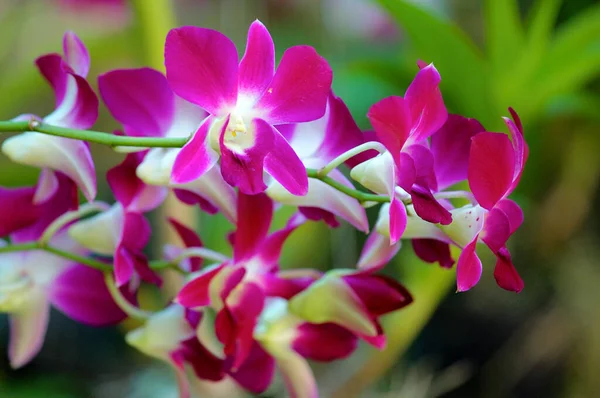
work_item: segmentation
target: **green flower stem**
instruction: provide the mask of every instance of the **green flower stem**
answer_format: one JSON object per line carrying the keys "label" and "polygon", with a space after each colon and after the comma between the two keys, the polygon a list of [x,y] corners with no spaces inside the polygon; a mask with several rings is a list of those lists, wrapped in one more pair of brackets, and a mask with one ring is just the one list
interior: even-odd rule
{"label": "green flower stem", "polygon": [[104,272],[104,277],[106,285],[112,297],[117,305],[131,318],[143,321],[147,320],[152,314],[152,312],[145,311],[137,307],[132,304],[123,296],[121,292],[117,287],[114,280],[112,273],[108,272]]}
{"label": "green flower stem", "polygon": [[0,247],[0,253],[19,252],[25,251],[40,250],[48,252],[65,259],[71,260],[75,262],[101,271],[112,271],[112,266],[104,262],[88,257],[82,256],[62,250],[53,246],[45,245],[40,242],[27,242],[29,243],[17,244],[10,244]]}
{"label": "green flower stem", "polygon": [[50,125],[36,120],[28,121],[0,121],[0,132],[23,132],[32,131],[57,136],[85,141],[114,147],[118,146],[147,147],[179,148],[184,146],[189,138],[157,137],[131,137],[114,135],[109,133],[85,130],[80,130]]}
{"label": "green flower stem", "polygon": [[[106,145],[113,147],[120,146],[139,147],[180,148],[184,146],[189,138],[137,137],[119,136],[103,132],[84,130],[80,130],[49,125],[33,119],[29,121],[0,121],[0,133],[5,132],[22,132],[33,131],[50,135],[57,136]],[[385,203],[391,201],[388,196],[372,194],[360,191],[349,187],[337,181],[330,177],[322,175],[321,170],[311,169],[306,169],[308,177],[318,179],[331,186],[341,192],[358,200],[363,203],[368,202]]]}

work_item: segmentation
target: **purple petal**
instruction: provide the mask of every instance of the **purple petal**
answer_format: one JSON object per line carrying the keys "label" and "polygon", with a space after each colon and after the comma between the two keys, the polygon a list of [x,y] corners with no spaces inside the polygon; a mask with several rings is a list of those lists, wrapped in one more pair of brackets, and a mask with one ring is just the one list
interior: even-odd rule
{"label": "purple petal", "polygon": [[514,266],[508,249],[504,248],[497,253],[497,262],[494,271],[494,276],[498,285],[505,290],[512,291],[519,293],[524,287],[524,283]]}
{"label": "purple petal", "polygon": [[400,248],[400,243],[391,244],[389,238],[376,232],[372,232],[367,239],[364,245],[359,259],[357,264],[357,268],[362,269],[366,269],[375,271],[384,267],[398,252]]}
{"label": "purple petal", "polygon": [[305,218],[299,214],[295,214],[288,222],[285,228],[272,233],[259,245],[258,250],[260,258],[263,264],[269,265],[277,263],[281,254],[282,247],[290,235],[300,226],[305,222]]}
{"label": "purple petal", "polygon": [[87,81],[82,77],[74,73],[64,62],[60,56],[56,54],[50,54],[37,58],[36,63],[38,68],[42,74],[51,85],[55,91],[56,103],[56,109],[49,115],[44,118],[45,122],[63,127],[67,127],[83,129],[89,129],[95,122],[98,115],[98,99]]}
{"label": "purple petal", "polygon": [[214,30],[189,26],[170,30],[167,36],[165,47],[165,63],[168,81],[173,91],[181,97],[201,107],[213,115],[224,116],[226,108],[235,106],[238,93],[238,58],[237,51],[233,42],[221,33]]}
{"label": "purple petal", "polygon": [[[379,154],[376,150],[369,150],[354,156],[346,161],[345,163],[348,167],[353,168],[357,166],[357,165],[375,157]],[[362,142],[373,142],[371,141],[379,142],[376,132],[371,130],[369,131],[364,131],[362,135]]]}
{"label": "purple petal", "polygon": [[[189,228],[183,224],[173,218],[168,218],[169,224],[174,228],[176,232],[179,236],[185,247],[203,247],[203,243],[202,241],[195,231]],[[190,258],[190,267],[189,272],[194,272],[199,270],[202,266],[202,262],[203,262],[201,258]]]}
{"label": "purple petal", "polygon": [[517,113],[512,108],[508,108],[514,120],[514,122],[507,118],[503,118],[509,130],[515,153],[515,172],[511,189],[511,191],[515,189],[519,182],[526,162],[528,157],[529,149],[527,144],[524,139],[523,128],[521,121]]}
{"label": "purple petal", "polygon": [[[146,187],[143,181],[138,178],[136,174],[136,170],[146,153],[137,153],[132,153],[127,155],[123,162],[109,170],[106,177],[109,185],[117,201],[126,209],[131,205],[135,203],[142,194]],[[135,210],[142,212],[149,211],[158,206],[162,200],[153,200],[154,203],[148,203],[148,206],[143,206],[147,203],[138,203],[143,207]],[[149,198],[150,199],[165,199],[160,197]]]}
{"label": "purple petal", "polygon": [[35,187],[11,188],[0,187],[0,208],[4,209],[0,213],[0,236],[5,236],[32,224],[37,220],[41,213],[42,208],[33,204],[33,199],[36,189]]}
{"label": "purple petal", "polygon": [[171,178],[173,183],[178,184],[182,184],[190,182],[197,179],[214,166],[218,159],[218,155],[214,151],[209,145],[207,139],[210,128],[214,119],[209,117],[203,121],[198,129],[177,155],[173,166]]}
{"label": "purple petal", "polygon": [[338,221],[333,213],[316,207],[303,207],[301,206],[297,208],[299,212],[308,219],[315,222],[322,221],[326,223],[330,228],[336,228],[340,226],[340,222]]}
{"label": "purple petal", "polygon": [[277,130],[273,128],[263,121],[258,122],[258,118],[257,125],[264,123],[263,128],[272,128],[273,143],[271,149],[265,158],[264,163],[265,170],[291,193],[298,196],[306,195],[308,191],[308,179],[304,165],[294,150],[281,134]]}
{"label": "purple petal", "polygon": [[85,78],[88,75],[90,67],[90,57],[87,49],[83,43],[74,32],[68,31],[64,34],[63,41],[63,49],[65,60],[71,69],[78,75]]}
{"label": "purple petal", "polygon": [[183,189],[179,189],[175,188],[173,192],[179,201],[191,206],[198,205],[201,210],[209,214],[213,215],[218,213],[219,209],[209,201],[198,194],[194,192]]}
{"label": "purple petal", "polygon": [[314,48],[307,46],[294,46],[285,51],[272,81],[269,87],[255,106],[267,122],[273,125],[291,123],[308,122],[319,118],[324,115],[328,95],[331,89],[332,77],[332,71],[326,60],[317,54]]}
{"label": "purple petal", "polygon": [[448,114],[445,106],[438,86],[441,79],[439,74],[433,64],[431,64],[420,70],[406,92],[405,97],[406,102],[409,108],[412,122],[412,129],[410,139],[412,143],[418,143],[427,138],[443,126],[447,118]]}
{"label": "purple petal", "polygon": [[231,374],[232,378],[246,390],[254,394],[259,394],[265,391],[270,385],[274,375],[275,367],[275,360],[269,355],[255,342],[248,356],[237,372]]}
{"label": "purple petal", "polygon": [[191,308],[206,306],[211,304],[210,291],[209,293],[210,284],[214,277],[222,270],[225,265],[223,264],[217,267],[203,271],[200,275],[189,282],[185,285],[183,287],[178,294],[176,301],[184,307]]}
{"label": "purple petal", "polygon": [[272,220],[273,212],[273,203],[271,199],[264,194],[250,195],[239,193],[238,198],[238,223],[235,237],[234,254],[234,258],[235,262],[250,258],[257,254],[262,245],[267,234]]}
{"label": "purple petal", "polygon": [[222,380],[225,376],[224,366],[223,361],[214,355],[194,336],[182,342],[179,348],[170,354],[171,358],[177,366],[183,368],[183,362],[190,364],[196,376],[202,380],[217,381]]}
{"label": "purple petal", "polygon": [[[33,214],[37,214],[38,218],[34,223],[11,234],[11,242],[16,243],[37,240],[48,226],[57,218],[68,211],[75,210],[78,208],[78,197],[77,188],[72,180],[60,173],[56,173],[57,187],[53,195],[44,202],[40,204],[37,211],[32,209]],[[42,174],[39,178],[45,178]],[[19,207],[15,207],[15,210]]]}
{"label": "purple petal", "polygon": [[482,132],[473,137],[471,146],[468,171],[468,175],[469,185],[475,197],[481,206],[489,210],[500,200],[510,193],[510,190],[513,180],[515,165],[515,157],[514,150],[508,136],[498,133]]}
{"label": "purple petal", "polygon": [[139,69],[121,69],[108,72],[98,77],[98,87],[103,100],[113,117],[122,124],[128,127],[128,131],[140,136],[163,136],[173,124],[175,97],[163,74],[150,68],[141,68]]}
{"label": "purple petal", "polygon": [[478,283],[482,273],[482,263],[475,251],[477,239],[475,239],[464,248],[458,260],[457,269],[457,292],[463,292],[469,290]]}
{"label": "purple petal", "polygon": [[437,179],[438,189],[442,190],[460,181],[467,179],[469,155],[471,144],[471,138],[478,133],[485,131],[484,127],[475,119],[468,118],[458,115],[450,114],[445,124],[436,133],[431,136],[431,148],[435,161],[435,172]]}
{"label": "purple petal", "polygon": [[293,349],[303,357],[313,360],[327,362],[348,357],[358,347],[358,340],[353,333],[335,324],[329,323],[318,325],[307,323],[303,323],[297,327],[296,336],[291,346]]}
{"label": "purple petal", "polygon": [[255,101],[265,92],[275,73],[275,51],[272,39],[267,29],[260,21],[256,20],[251,25],[249,30],[245,54],[239,64],[239,87],[240,95],[245,95]]}
{"label": "purple petal", "polygon": [[452,221],[452,214],[435,199],[430,190],[419,186],[415,185],[411,191],[411,197],[415,211],[419,217],[426,221],[436,224],[449,225]]}
{"label": "purple petal", "polygon": [[394,244],[399,241],[406,228],[407,224],[407,217],[406,208],[404,204],[399,200],[394,197],[391,202],[389,207],[390,227],[390,244]]}
{"label": "purple petal", "polygon": [[49,318],[49,305],[47,299],[37,291],[34,296],[29,296],[29,301],[27,309],[9,315],[10,333],[10,340],[8,352],[11,367],[15,369],[19,368],[27,364],[39,351],[43,344]]}
{"label": "purple petal", "polygon": [[[76,265],[66,270],[54,281],[51,289],[50,298],[52,304],[69,317],[79,322],[93,326],[102,326],[116,324],[128,317],[114,301],[106,286],[102,272],[82,265]],[[123,288],[123,293],[127,296],[128,288]],[[134,296],[130,294],[129,301],[134,302]]]}
{"label": "purple petal", "polygon": [[412,123],[410,111],[406,102],[402,97],[396,96],[390,96],[371,106],[367,115],[378,137],[392,155],[395,163],[398,168],[400,164],[400,154],[411,132]]}
{"label": "purple petal", "polygon": [[510,226],[510,233],[511,235],[520,227],[524,220],[523,212],[519,205],[515,202],[509,199],[504,199],[497,203],[496,207],[504,212],[508,218]]}
{"label": "purple petal", "polygon": [[493,253],[497,253],[501,248],[505,247],[506,243],[509,238],[511,233],[510,222],[507,215],[501,210],[497,208],[493,208],[486,216],[485,223],[482,231],[480,237]]}
{"label": "purple petal", "polygon": [[[253,145],[242,149],[237,147],[231,143],[226,142],[225,134],[221,134],[220,138],[221,160],[221,169],[224,180],[231,185],[239,188],[240,192],[250,195],[261,193],[266,189],[266,185],[263,180],[263,170],[265,159],[269,153],[274,148],[273,143],[275,130],[267,123],[260,119],[254,119],[250,131],[246,133],[254,136],[254,140]],[[287,172],[282,174],[287,177]]]}
{"label": "purple petal", "polygon": [[451,255],[449,243],[434,239],[412,239],[412,244],[415,254],[422,260],[429,263],[433,263],[438,262],[441,267],[446,268],[452,268],[455,262]]}
{"label": "purple petal", "polygon": [[359,271],[354,274],[345,275],[342,278],[352,289],[364,304],[367,310],[374,318],[395,311],[412,303],[413,299],[411,295],[406,288],[392,278],[381,275],[373,275],[371,270]]}

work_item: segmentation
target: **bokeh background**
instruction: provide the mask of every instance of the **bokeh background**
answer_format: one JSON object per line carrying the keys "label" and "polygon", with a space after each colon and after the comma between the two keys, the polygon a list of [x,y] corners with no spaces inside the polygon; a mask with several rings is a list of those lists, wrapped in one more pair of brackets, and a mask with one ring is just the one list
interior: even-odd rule
{"label": "bokeh background", "polygon": [[[361,127],[369,128],[365,115],[370,105],[387,95],[403,93],[416,71],[417,59],[434,62],[442,76],[442,91],[449,111],[480,119],[489,131],[503,131],[501,118],[509,105],[521,113],[531,154],[520,185],[514,196],[524,209],[527,221],[510,242],[514,260],[527,286],[519,295],[500,290],[492,280],[493,257],[484,257],[485,270],[481,283],[468,293],[454,294],[454,272],[416,261],[409,244],[385,271],[399,278],[417,298],[410,307],[384,319],[390,343],[381,353],[365,346],[347,360],[314,367],[324,397],[592,397],[600,395],[600,250],[599,239],[600,107],[600,4],[594,0],[155,0],[0,0],[0,121],[25,113],[46,114],[53,106],[52,92],[33,66],[33,59],[46,52],[60,52],[63,31],[74,30],[88,46],[92,57],[91,82],[101,73],[114,68],[148,66],[162,69],[162,47],[167,29],[186,24],[217,28],[232,38],[243,49],[247,27],[258,17],[272,32],[278,53],[295,44],[311,44],[329,60],[334,70],[334,90],[344,99]],[[44,347],[33,363],[18,371],[11,371],[4,354],[0,355],[0,397],[21,398],[128,397],[167,398],[176,396],[170,369],[125,345],[122,333],[137,325],[128,322],[116,328],[94,329],[79,325],[54,312]],[[346,226],[331,231],[319,224],[309,224],[298,231],[286,248],[281,266],[352,267],[365,238]],[[158,254],[162,243],[173,238],[162,221],[166,211],[198,227],[208,246],[225,250],[224,233],[232,228],[223,219],[172,203],[151,215],[155,231],[149,253]],[[10,163],[0,156],[0,185],[33,184],[39,171]],[[103,147],[93,147],[100,185],[100,199],[111,200],[106,184],[101,176],[122,157]],[[142,292],[144,306],[158,308],[170,299],[169,283],[164,295],[151,288]],[[234,385],[202,385],[202,397],[237,397]],[[118,127],[103,108],[95,130],[110,131]],[[0,352],[6,353],[8,326],[5,317],[0,318]],[[284,397],[281,383],[276,383],[263,397]],[[169,276],[171,286],[178,284],[174,276]],[[377,212],[369,211],[372,222]]]}

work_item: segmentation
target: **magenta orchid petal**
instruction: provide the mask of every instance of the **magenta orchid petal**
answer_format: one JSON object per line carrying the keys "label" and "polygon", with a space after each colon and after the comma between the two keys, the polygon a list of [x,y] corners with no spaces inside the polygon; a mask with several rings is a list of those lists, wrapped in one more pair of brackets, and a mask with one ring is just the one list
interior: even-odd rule
{"label": "magenta orchid petal", "polygon": [[446,268],[452,268],[455,262],[451,255],[449,243],[434,239],[420,238],[422,239],[412,239],[412,244],[415,254],[423,261],[430,263],[438,262],[441,267]]}
{"label": "magenta orchid petal", "polygon": [[79,39],[75,33],[71,31],[67,31],[64,35],[63,40],[63,51],[66,62],[74,72],[76,74],[85,78],[88,75],[90,67],[90,58],[89,53],[83,42]]}
{"label": "magenta orchid petal", "polygon": [[222,270],[225,265],[223,264],[214,268],[208,269],[204,271],[198,276],[183,286],[176,299],[178,303],[187,308],[195,308],[209,305],[211,301],[209,290],[210,284],[214,277]]}
{"label": "magenta orchid petal", "polygon": [[361,252],[357,265],[357,268],[375,271],[383,268],[398,252],[400,248],[400,243],[392,244],[391,243],[389,238],[376,232],[372,232],[369,236],[366,241]]}
{"label": "magenta orchid petal", "polygon": [[505,290],[512,291],[519,293],[524,287],[524,283],[514,266],[508,249],[503,248],[496,254],[497,260],[494,272],[494,277],[498,285]]}
{"label": "magenta orchid petal", "polygon": [[[348,167],[353,168],[359,164],[371,159],[375,157],[379,154],[376,150],[367,150],[369,151],[362,152],[354,156],[346,161],[345,163]],[[380,142],[375,131],[364,131],[362,135],[363,137],[363,142]]]}
{"label": "magenta orchid petal", "polygon": [[402,97],[396,96],[391,96],[381,100],[372,106],[367,115],[379,139],[391,153],[397,168],[400,164],[400,154],[411,132],[412,121],[409,107],[406,101]]}
{"label": "magenta orchid petal", "polygon": [[275,50],[273,41],[266,27],[260,21],[256,20],[250,25],[245,53],[239,64],[239,90],[241,95],[249,97],[254,102],[265,92],[275,73]]}
{"label": "magenta orchid petal", "polygon": [[510,226],[510,233],[511,235],[520,227],[524,220],[524,215],[522,210],[519,205],[515,202],[509,199],[504,199],[497,203],[496,207],[504,212],[508,218]]}
{"label": "magenta orchid petal", "polygon": [[507,135],[498,133],[483,132],[474,136],[472,139],[469,161],[468,174],[469,185],[476,199],[482,207],[489,210],[501,199],[509,194],[514,175],[515,163],[515,157],[512,145]]}
{"label": "magenta orchid petal", "polygon": [[201,379],[212,381],[218,381],[223,379],[226,375],[222,360],[213,355],[196,337],[192,337],[183,341],[177,349],[170,353],[170,357],[178,367],[183,368],[183,363],[188,363],[192,368],[196,376]]}
{"label": "magenta orchid petal", "polygon": [[239,284],[226,299],[226,307],[229,312],[234,325],[232,338],[225,342],[224,350],[226,355],[233,356],[234,360],[232,365],[232,369],[239,369],[240,367],[249,356],[254,342],[253,337],[253,331],[259,316],[264,307],[265,297],[263,290],[257,284],[249,282]]}
{"label": "magenta orchid petal", "polygon": [[123,69],[110,71],[98,77],[98,87],[103,100],[113,117],[122,124],[128,127],[128,133],[141,136],[163,136],[172,124],[175,110],[175,97],[163,74],[151,68],[142,68],[138,69]]}
{"label": "magenta orchid petal", "polygon": [[246,390],[255,394],[259,394],[265,391],[271,383],[274,376],[275,366],[275,360],[269,355],[256,343],[254,343],[247,358],[236,372],[231,373],[231,377]]}
{"label": "magenta orchid petal", "polygon": [[[48,226],[58,217],[68,211],[77,209],[78,203],[77,188],[72,180],[60,173],[56,173],[57,187],[53,195],[35,209],[31,209],[32,213],[37,215],[37,220],[29,225],[11,233],[10,238],[13,243],[19,243],[37,240]],[[14,213],[15,216],[20,217],[18,213]],[[14,207],[15,212],[19,207]],[[42,174],[40,178],[46,178]],[[42,179],[38,184],[43,183]]]}
{"label": "magenta orchid petal", "polygon": [[284,244],[290,235],[300,226],[306,221],[305,217],[299,214],[295,214],[288,222],[284,228],[271,234],[257,247],[258,251],[258,255],[264,264],[270,265],[276,263],[280,256]]}
{"label": "magenta orchid petal", "polygon": [[477,240],[476,238],[464,248],[458,260],[457,269],[457,292],[463,292],[469,290],[478,283],[482,273],[482,263],[475,251]]}
{"label": "magenta orchid petal", "polygon": [[266,122],[260,119],[254,119],[249,134],[254,134],[254,142],[252,146],[242,149],[234,147],[230,149],[225,140],[225,134],[221,134],[220,138],[221,160],[221,169],[224,180],[231,185],[239,188],[240,192],[249,195],[254,195],[263,192],[267,187],[263,179],[263,168],[265,164],[265,158],[273,148],[273,136],[276,130]]}
{"label": "magenta orchid petal", "polygon": [[[203,247],[203,242],[194,230],[186,226],[173,218],[168,219],[169,224],[173,227],[183,243],[185,247]],[[201,258],[189,258],[189,267],[188,271],[193,272],[200,270],[203,262]]]}
{"label": "magenta orchid petal", "polygon": [[50,307],[48,301],[44,295],[38,293],[28,298],[30,301],[28,308],[9,315],[10,337],[8,352],[11,367],[15,369],[19,368],[29,363],[42,347],[48,323]]}
{"label": "magenta orchid petal", "polygon": [[332,77],[332,71],[327,61],[323,58],[311,46],[295,46],[286,50],[283,55],[273,79],[255,107],[260,111],[263,118],[272,125],[292,123],[308,122],[319,118],[324,115],[328,95],[331,89]]}
{"label": "magenta orchid petal", "polygon": [[496,254],[501,248],[505,247],[506,243],[510,236],[511,232],[510,220],[504,212],[498,208],[494,208],[486,215],[485,223],[480,235],[481,240]]}
{"label": "magenta orchid petal", "polygon": [[512,187],[511,190],[514,190],[520,180],[526,161],[527,161],[529,149],[524,139],[523,128],[518,114],[511,108],[508,108],[515,122],[507,118],[503,118],[509,130],[510,135],[515,153],[515,167]]}
{"label": "magenta orchid petal", "polygon": [[[437,181],[434,166],[434,157],[429,148],[424,145],[414,144],[405,148],[401,158],[403,162],[406,157],[410,157],[415,169],[415,174],[414,179],[416,183],[433,191],[437,191]],[[405,167],[401,167],[402,170]]]}
{"label": "magenta orchid petal", "polygon": [[390,226],[390,244],[392,245],[399,241],[406,228],[407,224],[407,214],[405,205],[399,199],[393,198],[390,204],[389,210]]}
{"label": "magenta orchid petal", "polygon": [[[280,297],[288,300],[305,289],[320,278],[321,274],[319,272],[310,270],[300,270],[296,269],[291,274],[281,271],[276,274],[274,273],[267,273],[262,276],[263,288],[266,296],[271,297]],[[305,275],[301,275],[295,271],[307,271]]]}
{"label": "magenta orchid petal", "polygon": [[318,325],[307,323],[303,323],[297,327],[296,335],[290,347],[302,356],[302,357],[318,361],[327,362],[348,357],[358,347],[358,340],[353,333],[342,327],[332,323],[327,323]]}
{"label": "magenta orchid petal", "polygon": [[[52,285],[50,296],[51,303],[62,312],[71,318],[79,322],[93,326],[102,326],[116,324],[128,317],[115,302],[107,288],[102,272],[82,265],[75,265],[61,273]],[[131,302],[135,302],[134,296],[128,293],[128,288],[123,288],[122,292]]]}
{"label": "magenta orchid petal", "polygon": [[167,35],[165,47],[165,63],[169,85],[176,94],[208,111],[212,115],[223,116],[226,108],[235,106],[238,93],[238,56],[236,48],[233,42],[221,33],[214,30],[189,26],[172,29]]}
{"label": "magenta orchid petal", "polygon": [[[304,165],[294,150],[281,134],[273,127],[272,132],[273,141],[271,150],[265,158],[264,163],[264,168],[270,175],[290,192],[294,195],[301,196],[306,195],[308,191],[308,179]],[[268,126],[265,122],[264,129]]]}
{"label": "magenta orchid petal", "polygon": [[173,192],[179,201],[191,206],[198,205],[202,211],[213,215],[218,213],[219,209],[209,201],[201,196],[193,192],[184,189],[180,189],[174,188]]}
{"label": "magenta orchid petal", "polygon": [[402,152],[399,156],[400,162],[396,175],[396,181],[397,185],[404,189],[405,191],[410,192],[413,186],[417,180],[417,175],[418,171],[413,158],[410,154],[406,152]]}
{"label": "magenta orchid petal", "polygon": [[87,129],[91,127],[96,121],[98,114],[98,100],[94,92],[85,78],[74,73],[72,69],[66,64],[60,55],[56,54],[49,54],[40,57],[36,60],[36,64],[41,73],[54,89],[56,100],[56,109],[49,115],[44,118],[44,122],[64,127]]}
{"label": "magenta orchid petal", "polygon": [[439,89],[439,85],[441,78],[436,68],[431,64],[421,69],[420,69],[415,78],[408,88],[405,95],[405,99],[410,111],[411,118],[413,125],[410,139],[412,143],[417,143],[422,141],[430,136],[443,126],[446,121],[448,114]]}
{"label": "magenta orchid petal", "polygon": [[173,165],[171,178],[173,183],[178,184],[182,184],[190,182],[200,177],[213,167],[217,161],[218,157],[214,150],[208,145],[207,138],[209,131],[213,121],[213,117],[208,117],[202,123],[198,129],[177,155]]}
{"label": "magenta orchid petal", "polygon": [[452,221],[452,216],[450,212],[436,200],[430,190],[419,186],[415,185],[411,191],[411,198],[413,202],[415,213],[424,220],[436,224],[449,225]]}
{"label": "magenta orchid petal", "polygon": [[298,207],[298,211],[304,215],[308,219],[315,222],[322,221],[326,223],[330,228],[336,228],[340,226],[340,222],[338,221],[333,213],[316,207],[304,207],[300,206],[302,207]]}
{"label": "magenta orchid petal", "polygon": [[250,195],[246,195],[241,192],[238,196],[238,223],[235,237],[234,252],[234,260],[238,262],[244,259],[250,258],[260,250],[267,234],[272,220],[274,208],[272,200],[264,194]]}
{"label": "magenta orchid petal", "polygon": [[351,274],[342,277],[345,283],[349,285],[363,303],[372,316],[377,317],[395,311],[412,303],[413,299],[411,295],[406,288],[392,278],[382,275],[376,275],[372,274],[372,270],[366,270]]}
{"label": "magenta orchid petal", "polygon": [[36,206],[33,202],[34,195],[36,191],[35,187],[9,188],[0,187],[0,208],[4,209],[0,214],[0,236],[5,236],[13,232],[21,229],[35,223],[41,214],[42,210],[41,206]]}
{"label": "magenta orchid petal", "polygon": [[471,144],[471,138],[478,133],[485,131],[484,127],[476,119],[466,118],[460,115],[450,114],[446,122],[435,134],[431,136],[431,148],[435,161],[435,174],[437,178],[438,189],[442,190],[456,183],[467,179],[469,155]]}

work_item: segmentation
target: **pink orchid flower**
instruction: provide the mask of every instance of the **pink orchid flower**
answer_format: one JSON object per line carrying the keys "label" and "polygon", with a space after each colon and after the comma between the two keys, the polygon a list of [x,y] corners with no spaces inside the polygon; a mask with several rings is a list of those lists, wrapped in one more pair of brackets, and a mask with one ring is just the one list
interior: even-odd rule
{"label": "pink orchid flower", "polygon": [[[36,64],[41,73],[54,89],[56,100],[56,108],[52,113],[42,118],[43,122],[53,125],[81,129],[88,129],[95,123],[98,113],[98,100],[86,79],[90,65],[90,58],[86,47],[73,32],[66,32],[63,39],[64,55],[48,54],[37,58]],[[82,141],[48,135],[35,132],[26,132],[9,138],[2,145],[2,151],[14,162],[36,167],[46,168],[62,172],[74,181],[88,200],[93,200],[96,195],[96,181],[95,170],[88,144]],[[23,115],[15,119],[26,120],[36,118],[31,115]]]}
{"label": "pink orchid flower", "polygon": [[[48,322],[51,305],[76,321],[95,326],[115,324],[127,317],[114,302],[106,286],[101,272],[41,250],[37,251],[13,252],[0,254],[0,312],[8,312],[11,332],[9,348],[10,365],[14,368],[24,366],[38,353],[42,346]],[[57,186],[52,195],[41,204],[33,204],[33,194],[39,187],[28,189],[14,189],[8,196],[8,202],[15,192],[28,192],[28,197],[20,195],[22,201],[4,209],[16,210],[8,212],[19,221],[14,222],[2,220],[2,234],[10,234],[11,243],[24,243],[38,240],[47,227],[58,217],[66,212],[77,208],[76,185],[64,175],[57,174]],[[53,247],[80,255],[88,255],[89,251],[78,245],[68,237],[64,229],[57,232],[49,243]],[[30,209],[39,216],[28,223],[24,222],[21,211],[26,208]],[[2,194],[0,201],[7,205],[7,196]]]}
{"label": "pink orchid flower", "polygon": [[480,230],[473,228],[476,233],[471,241],[464,248],[459,258],[457,268],[458,291],[468,290],[478,282],[481,276],[482,264],[475,252],[475,244],[479,238],[490,248],[497,258],[494,275],[499,286],[507,290],[518,292],[523,289],[524,284],[513,265],[506,243],[512,234],[519,228],[523,221],[523,213],[518,204],[507,198],[519,183],[528,155],[528,147],[524,139],[522,124],[516,112],[509,108],[514,121],[504,117],[511,137],[501,133],[482,132],[473,137],[471,146],[468,170],[469,185],[479,205],[477,211],[468,214],[476,222],[470,221],[468,225],[481,225]]}
{"label": "pink orchid flower", "polygon": [[[177,96],[173,93],[164,75],[157,71],[149,68],[113,70],[98,77],[98,83],[101,97],[114,118],[124,126],[124,133],[129,136],[172,137],[188,137],[193,133],[208,115],[205,111]],[[187,204],[196,205],[211,214],[221,211],[230,221],[235,222],[235,193],[232,187],[224,181],[217,163],[201,176],[183,184],[177,184],[170,182],[174,162],[182,149],[176,148],[151,148],[144,157],[136,171],[137,175],[145,184],[170,187],[179,199]],[[136,148],[127,148],[128,152]]]}
{"label": "pink orchid flower", "polygon": [[212,168],[221,155],[221,171],[225,180],[245,194],[257,194],[267,189],[263,177],[263,169],[294,195],[305,195],[308,190],[308,179],[302,162],[279,130],[273,126],[317,120],[324,115],[332,78],[332,71],[328,64],[311,46],[296,46],[286,50],[276,71],[274,45],[269,33],[262,23],[255,21],[249,29],[246,51],[239,64],[237,50],[232,41],[217,31],[195,27],[183,27],[171,30],[167,36],[165,48],[165,62],[169,84],[176,94],[206,110],[210,115],[202,124],[178,155],[173,167],[172,182],[184,183],[194,180]]}
{"label": "pink orchid flower", "polygon": [[291,233],[303,222],[304,218],[298,215],[292,217],[284,229],[268,234],[273,212],[273,203],[264,193],[252,196],[240,194],[238,198],[238,224],[233,240],[233,259],[206,269],[184,286],[178,295],[176,301],[187,308],[199,308],[209,306],[216,310],[215,331],[219,339],[224,345],[224,354],[234,359],[233,368],[238,368],[246,358],[252,345],[252,333],[259,315],[263,309],[266,297],[275,295],[289,297],[312,282],[311,278],[294,278],[286,279],[278,274],[278,260],[283,245]]}
{"label": "pink orchid flower", "polygon": [[136,171],[145,154],[139,152],[129,154],[121,164],[108,171],[107,178],[117,201],[110,209],[87,219],[78,222],[69,228],[69,235],[79,243],[93,252],[105,256],[110,256],[114,258],[115,283],[120,287],[126,285],[136,274],[145,282],[159,284],[161,279],[149,268],[147,257],[142,252],[150,238],[151,230],[150,225],[143,213],[152,210],[161,204],[167,193],[166,188],[146,185],[136,175]]}
{"label": "pink orchid flower", "polygon": [[451,223],[451,215],[432,195],[437,189],[433,155],[428,145],[427,139],[442,127],[447,118],[447,112],[438,86],[441,79],[433,64],[427,65],[420,64],[420,70],[406,92],[405,97],[396,96],[388,97],[373,105],[369,111],[368,116],[380,141],[384,144],[388,151],[355,167],[352,172],[352,177],[368,188],[378,193],[389,195],[392,199],[389,209],[391,243],[397,242],[406,228],[407,218],[406,208],[398,197],[397,187],[401,188],[411,199],[418,215],[429,222],[447,224]]}
{"label": "pink orchid flower", "polygon": [[[280,126],[277,127],[292,147],[303,163],[306,168],[320,169],[337,157],[347,151],[363,143],[362,134],[342,99],[330,93],[327,103],[325,115],[321,118],[311,122]],[[323,219],[330,227],[337,227],[339,223],[335,216],[343,218],[359,230],[367,233],[369,229],[368,221],[364,207],[355,199],[338,191],[317,178],[309,178],[307,195],[297,196],[292,194],[281,184],[274,180],[269,183],[266,193],[273,199],[282,204],[298,206],[301,213],[308,218],[315,221]],[[354,188],[351,182],[338,170],[334,170],[328,175],[343,185]]]}

